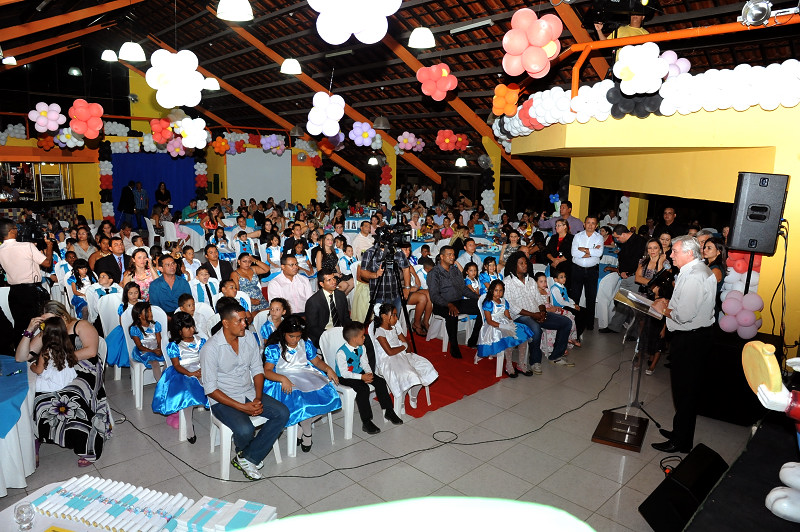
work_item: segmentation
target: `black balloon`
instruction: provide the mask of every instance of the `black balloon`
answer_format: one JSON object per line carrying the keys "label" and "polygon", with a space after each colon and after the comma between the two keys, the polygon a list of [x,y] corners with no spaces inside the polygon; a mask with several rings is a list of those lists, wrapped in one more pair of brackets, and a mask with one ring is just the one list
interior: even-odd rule
{"label": "black balloon", "polygon": [[505,115],[499,118],[499,129],[504,136],[509,138],[513,137],[509,130],[505,127]]}
{"label": "black balloon", "polygon": [[620,102],[623,97],[623,93],[621,92],[619,84],[615,84],[615,86],[609,89],[606,94],[606,98],[609,103],[615,104]]}
{"label": "black balloon", "polygon": [[612,104],[611,116],[616,119],[620,119],[626,115],[631,114],[640,118],[645,118],[652,113],[660,114],[659,112],[660,105],[663,98],[657,93],[643,95],[629,96],[621,92],[620,87],[620,82],[616,81],[615,86],[607,91],[606,96],[607,101]]}
{"label": "black balloon", "polygon": [[113,202],[112,195],[112,190],[110,189],[101,189],[100,192],[100,199],[101,203]]}

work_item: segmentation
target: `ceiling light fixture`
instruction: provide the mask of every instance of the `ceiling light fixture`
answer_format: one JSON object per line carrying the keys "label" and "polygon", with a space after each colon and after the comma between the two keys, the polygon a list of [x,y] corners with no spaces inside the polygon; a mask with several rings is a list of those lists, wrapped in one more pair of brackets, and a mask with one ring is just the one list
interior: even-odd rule
{"label": "ceiling light fixture", "polygon": [[419,49],[432,48],[436,46],[434,35],[430,29],[425,27],[417,27],[412,32],[409,38],[408,47]]}
{"label": "ceiling light fixture", "polygon": [[116,52],[110,49],[107,49],[102,52],[101,56],[101,60],[109,62],[117,62],[118,58]]}
{"label": "ceiling light fixture", "polygon": [[486,26],[490,26],[494,25],[493,19],[489,18],[468,24],[451,29],[449,32],[451,35],[471,30],[480,28]]}
{"label": "ceiling light fixture", "polygon": [[741,21],[743,25],[748,26],[763,24],[763,25],[767,25],[771,14],[772,3],[767,0],[748,0],[742,10]]}
{"label": "ceiling light fixture", "polygon": [[298,75],[302,73],[300,63],[296,59],[292,58],[288,58],[283,61],[280,68],[280,72],[283,74],[294,75]]}
{"label": "ceiling light fixture", "polygon": [[202,90],[216,91],[221,89],[217,78],[210,77],[205,78],[202,86]]}
{"label": "ceiling light fixture", "polygon": [[376,118],[373,122],[373,128],[377,130],[386,130],[390,129],[390,124],[387,118],[381,115]]}
{"label": "ceiling light fixture", "polygon": [[145,53],[141,45],[132,41],[124,42],[117,55],[120,60],[131,62],[141,62],[146,61]]}
{"label": "ceiling light fixture", "polygon": [[467,162],[465,158],[463,157],[459,157],[455,162],[455,166],[460,168],[467,167]]}
{"label": "ceiling light fixture", "polygon": [[344,50],[330,53],[327,53],[323,56],[326,58],[330,58],[338,56],[353,54],[353,50],[351,49],[346,49],[348,50]]}
{"label": "ceiling light fixture", "polygon": [[78,77],[82,76],[82,71],[77,67],[73,67],[68,68],[67,74],[71,76]]}
{"label": "ceiling light fixture", "polygon": [[3,65],[7,65],[12,66],[17,65],[17,62],[14,56],[6,56],[8,57],[3,57],[2,62]]}
{"label": "ceiling light fixture", "polygon": [[254,17],[251,5],[248,0],[220,0],[217,11],[217,17],[223,20],[240,22],[253,20]]}
{"label": "ceiling light fixture", "polygon": [[290,129],[289,135],[292,137],[303,137],[305,134],[305,132],[301,125],[296,125]]}
{"label": "ceiling light fixture", "polygon": [[379,163],[378,159],[374,156],[371,156],[369,160],[368,159],[368,164],[374,166],[378,165]]}

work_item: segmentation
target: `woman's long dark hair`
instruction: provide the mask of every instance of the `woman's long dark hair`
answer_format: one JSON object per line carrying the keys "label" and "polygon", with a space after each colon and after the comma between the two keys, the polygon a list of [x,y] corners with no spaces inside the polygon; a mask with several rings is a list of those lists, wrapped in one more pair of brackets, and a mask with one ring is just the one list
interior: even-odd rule
{"label": "woman's long dark hair", "polygon": [[505,289],[505,285],[502,280],[496,279],[491,282],[487,290],[486,297],[484,300],[487,298],[491,301],[495,300],[494,299],[494,292],[495,288],[499,285]]}
{"label": "woman's long dark hair", "polygon": [[136,288],[139,293],[139,297],[141,297],[141,288],[135,281],[130,281],[124,286],[123,291],[123,299],[122,303],[123,307],[123,311],[127,309],[129,305],[128,294],[131,289]]}
{"label": "woman's long dark hair", "polygon": [[374,322],[374,329],[381,327],[383,320],[382,315],[387,314],[391,314],[392,309],[396,309],[395,305],[390,303],[385,303],[380,305],[377,313],[375,313]]}
{"label": "woman's long dark hair", "polygon": [[285,338],[286,334],[301,332],[303,341],[307,340],[307,335],[305,325],[303,320],[296,316],[287,316],[281,323],[276,330],[276,331],[271,334],[267,340],[267,346],[277,344],[281,346],[281,357],[288,361],[286,356],[287,346],[286,340]]}
{"label": "woman's long dark hair", "polygon": [[195,327],[195,322],[192,316],[185,312],[179,311],[174,314],[170,326],[170,341],[174,343],[179,344],[182,340],[182,328]]}
{"label": "woman's long dark hair", "polygon": [[[518,262],[520,258],[524,258],[529,267],[530,263],[528,258],[523,252],[519,251],[514,251],[509,257],[506,262],[504,272],[504,277],[508,277],[512,275],[516,277],[517,269]],[[529,275],[527,269],[525,275]]]}
{"label": "woman's long dark hair", "polygon": [[717,265],[722,269],[724,277],[726,271],[727,255],[727,248],[722,239],[714,237],[707,240],[704,246],[709,243],[715,246],[719,254],[717,258],[712,262],[708,264],[708,266]]}
{"label": "woman's long dark hair", "polygon": [[76,289],[81,290],[83,287],[83,278],[78,274],[78,270],[82,268],[86,268],[86,276],[89,280],[89,286],[97,281],[97,279],[95,275],[89,266],[87,259],[76,259],[73,264],[73,272],[76,282]]}
{"label": "woman's long dark hair", "polygon": [[40,356],[49,356],[49,362],[53,363],[58,371],[64,370],[65,366],[74,367],[78,362],[72,343],[69,338],[64,320],[58,316],[54,316],[43,321],[44,329],[42,333],[42,346],[40,352]]}
{"label": "woman's long dark hair", "polygon": [[[133,306],[131,315],[132,319],[132,323],[129,329],[129,333],[134,327],[141,328],[141,316],[146,315],[147,310],[151,308],[151,304],[146,301],[140,301]],[[141,331],[144,333],[144,330]]]}
{"label": "woman's long dark hair", "polygon": [[649,263],[650,259],[647,249],[650,243],[657,243],[660,252],[659,257],[664,254],[663,248],[660,242],[657,238],[651,238],[646,242],[645,249],[645,253],[640,263],[643,269],[646,268]]}

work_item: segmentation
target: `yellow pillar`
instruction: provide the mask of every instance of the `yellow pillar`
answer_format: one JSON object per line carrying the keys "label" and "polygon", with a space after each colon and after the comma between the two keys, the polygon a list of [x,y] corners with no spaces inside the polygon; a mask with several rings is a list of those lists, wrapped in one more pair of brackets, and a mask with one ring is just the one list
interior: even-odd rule
{"label": "yellow pillar", "polygon": [[492,138],[484,136],[482,139],[482,143],[486,151],[492,162],[492,167],[494,178],[494,183],[493,187],[495,194],[494,212],[491,214],[498,214],[499,210],[500,196],[500,174],[502,162],[502,149]]}
{"label": "yellow pillar", "polygon": [[572,214],[571,215],[583,221],[588,214],[589,196],[591,188],[587,187],[569,184],[568,198],[572,204]]}
{"label": "yellow pillar", "polygon": [[[131,102],[130,107],[132,116],[148,117],[154,118],[166,116],[168,110],[163,108],[157,104],[155,97],[156,91],[147,85],[145,78],[137,73],[129,70],[129,85],[130,93],[138,95],[138,103]],[[144,121],[132,120],[131,125],[132,129],[148,133],[151,131],[149,121]]]}
{"label": "yellow pillar", "polygon": [[390,189],[390,203],[389,208],[392,208],[396,199],[397,183],[397,155],[394,150],[394,146],[390,145],[387,141],[382,144],[382,150],[386,157],[386,164],[390,166],[392,170],[392,175]]}
{"label": "yellow pillar", "polygon": [[637,228],[646,223],[649,201],[646,195],[642,194],[631,194],[630,198],[627,221],[623,221],[628,227],[632,226],[636,226]]}
{"label": "yellow pillar", "polygon": [[305,205],[309,203],[311,199],[316,199],[316,172],[308,157],[304,162],[300,162],[297,158],[297,154],[304,151],[296,148],[291,148],[292,162],[291,173],[292,177],[291,190],[291,199],[292,203],[302,203]]}

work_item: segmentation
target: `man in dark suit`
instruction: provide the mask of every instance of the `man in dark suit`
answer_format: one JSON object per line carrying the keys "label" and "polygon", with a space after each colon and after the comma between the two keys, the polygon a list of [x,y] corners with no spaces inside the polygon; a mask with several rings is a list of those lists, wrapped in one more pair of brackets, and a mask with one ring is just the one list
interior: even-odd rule
{"label": "man in dark suit", "polygon": [[134,190],[135,182],[131,180],[126,187],[122,189],[120,198],[118,208],[121,213],[121,221],[124,222],[126,221],[132,224],[136,210],[136,204],[134,194]]}
{"label": "man in dark suit", "polygon": [[223,261],[219,260],[219,253],[217,247],[212,244],[208,244],[204,249],[204,253],[211,276],[221,282],[229,280],[233,271],[232,265],[227,261]]}
{"label": "man in dark suit", "polygon": [[306,331],[310,340],[318,347],[321,335],[327,329],[339,326],[343,327],[351,322],[348,304],[344,292],[336,288],[337,282],[334,270],[323,269],[318,274],[319,290],[307,300],[305,309]]}
{"label": "man in dark suit", "polygon": [[94,270],[96,274],[105,272],[117,283],[122,285],[122,280],[126,269],[128,257],[125,256],[125,251],[122,238],[118,236],[114,236],[111,240],[110,247],[111,254],[101,258],[96,261]]}

